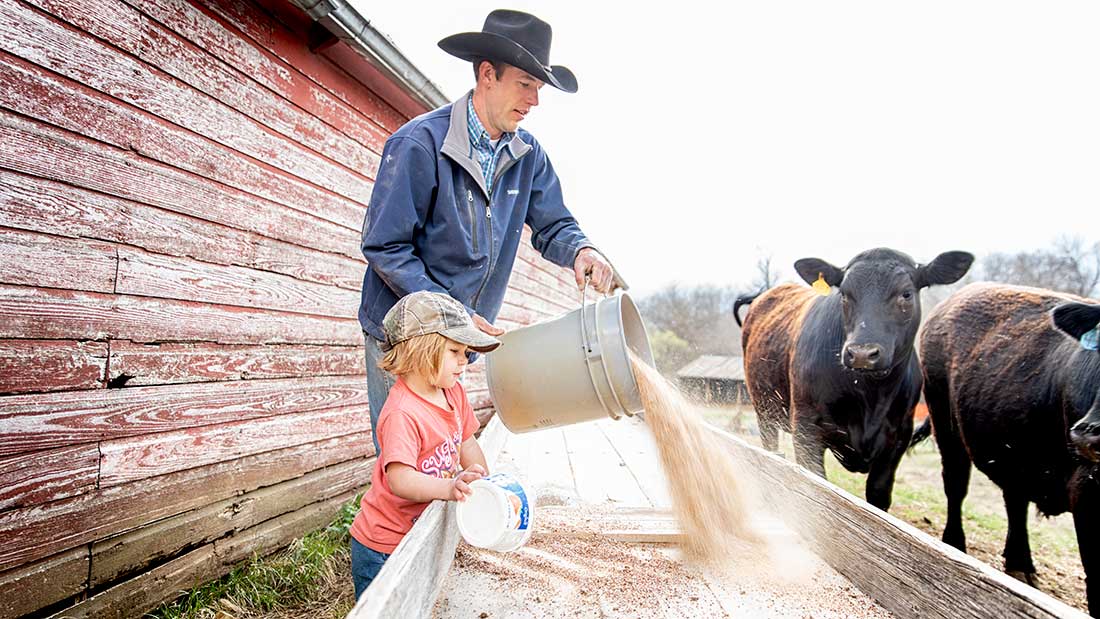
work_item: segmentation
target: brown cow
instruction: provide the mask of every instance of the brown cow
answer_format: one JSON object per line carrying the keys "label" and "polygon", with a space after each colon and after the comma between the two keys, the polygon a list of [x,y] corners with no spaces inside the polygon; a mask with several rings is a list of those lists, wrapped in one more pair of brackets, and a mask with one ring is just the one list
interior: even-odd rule
{"label": "brown cow", "polygon": [[921,334],[926,399],[942,463],[948,515],[942,541],[966,551],[960,508],[967,493],[972,463],[1002,490],[1009,525],[1003,553],[1006,572],[1033,584],[1035,571],[1028,540],[1027,507],[1032,501],[1043,515],[1073,511],[1091,613],[1100,612],[1100,534],[1096,533],[1100,510],[1100,489],[1095,478],[1100,472],[1095,449],[1100,432],[1100,359],[1096,339],[1100,321],[1100,306],[1096,302],[1046,290],[991,284],[974,284],[964,288],[935,308]]}
{"label": "brown cow", "polygon": [[905,254],[889,249],[873,249],[859,254],[843,270],[817,258],[797,260],[795,268],[808,284],[820,280],[836,292],[824,296],[815,290],[792,284],[781,285],[756,297],[743,297],[734,304],[734,317],[741,304],[753,303],[742,327],[746,383],[756,410],[762,441],[766,449],[775,451],[780,427],[794,434],[797,463],[824,477],[823,453],[827,447],[847,470],[868,474],[866,501],[886,511],[890,505],[896,469],[913,433],[913,408],[919,399],[921,384],[919,363],[913,346],[921,315],[919,291],[928,285],[953,283],[964,275],[974,260],[967,252],[945,252],[927,265],[919,265]]}

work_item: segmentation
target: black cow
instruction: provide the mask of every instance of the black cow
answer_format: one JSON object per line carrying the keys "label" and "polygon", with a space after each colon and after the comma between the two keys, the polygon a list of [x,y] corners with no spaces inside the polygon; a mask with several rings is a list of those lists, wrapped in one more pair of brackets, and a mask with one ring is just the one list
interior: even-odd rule
{"label": "black cow", "polygon": [[965,551],[966,545],[961,518],[961,505],[968,488],[972,463],[1002,489],[1009,526],[1003,554],[1006,572],[1034,585],[1035,570],[1028,541],[1027,505],[1033,501],[1040,512],[1052,516],[1072,509],[1086,579],[1089,605],[1093,614],[1100,610],[1100,497],[1095,476],[1098,472],[1097,447],[1100,443],[1100,353],[1095,351],[1100,305],[1075,297],[1038,289],[989,284],[973,284],[956,293],[933,311],[920,337],[924,363],[925,391],[932,427],[941,455],[948,510],[943,541]]}
{"label": "black cow", "polygon": [[953,283],[964,275],[974,260],[971,253],[945,252],[927,265],[918,265],[909,256],[891,249],[872,249],[857,255],[843,270],[815,257],[797,261],[794,268],[807,283],[817,282],[818,291],[794,284],[781,285],[757,296],[740,298],[734,305],[734,317],[742,304],[753,303],[742,327],[746,384],[757,413],[762,442],[767,449],[775,451],[779,428],[793,432],[797,463],[824,477],[823,453],[827,447],[847,470],[869,474],[866,489],[867,502],[886,511],[890,506],[896,468],[913,434],[913,409],[919,398],[921,381],[918,359],[913,347],[921,315],[919,291],[928,285]]}

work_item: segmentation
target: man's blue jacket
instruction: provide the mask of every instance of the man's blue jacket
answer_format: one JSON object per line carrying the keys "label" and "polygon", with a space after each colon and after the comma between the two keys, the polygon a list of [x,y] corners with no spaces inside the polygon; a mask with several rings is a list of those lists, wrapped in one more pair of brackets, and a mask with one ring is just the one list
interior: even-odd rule
{"label": "man's blue jacket", "polygon": [[564,204],[560,184],[545,152],[531,134],[520,128],[500,156],[491,197],[467,132],[467,96],[409,121],[386,141],[364,224],[361,249],[369,264],[364,280],[359,317],[363,330],[378,340],[384,339],[381,323],[386,313],[401,296],[424,289],[448,294],[492,323],[500,310],[525,223],[532,227],[532,244],[548,261],[571,269],[578,251],[591,245]]}

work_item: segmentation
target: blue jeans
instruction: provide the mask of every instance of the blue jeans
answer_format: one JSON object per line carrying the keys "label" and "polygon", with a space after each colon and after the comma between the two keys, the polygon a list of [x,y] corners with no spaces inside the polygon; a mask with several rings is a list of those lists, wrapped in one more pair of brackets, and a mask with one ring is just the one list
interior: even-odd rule
{"label": "blue jeans", "polygon": [[391,388],[396,383],[396,377],[390,373],[378,368],[377,363],[383,356],[378,341],[364,331],[365,345],[365,353],[368,390],[368,400],[370,415],[372,435],[376,456],[379,452],[379,444],[376,430],[378,418]]}
{"label": "blue jeans", "polygon": [[356,601],[360,598],[375,578],[390,555],[376,551],[351,538],[351,565]]}

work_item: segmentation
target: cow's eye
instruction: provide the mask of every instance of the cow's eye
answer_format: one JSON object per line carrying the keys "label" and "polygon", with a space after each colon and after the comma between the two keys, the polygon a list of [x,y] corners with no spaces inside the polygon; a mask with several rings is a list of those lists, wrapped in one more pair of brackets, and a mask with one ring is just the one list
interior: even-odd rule
{"label": "cow's eye", "polygon": [[911,299],[913,295],[912,291],[906,291],[901,294],[901,298],[905,300],[909,300]]}

